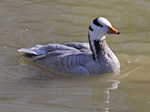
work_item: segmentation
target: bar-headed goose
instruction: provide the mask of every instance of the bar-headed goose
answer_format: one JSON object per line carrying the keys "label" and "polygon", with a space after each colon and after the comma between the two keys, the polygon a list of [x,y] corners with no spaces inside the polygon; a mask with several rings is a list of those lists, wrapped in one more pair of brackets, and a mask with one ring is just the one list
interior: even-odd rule
{"label": "bar-headed goose", "polygon": [[102,17],[97,17],[99,18],[94,19],[90,25],[89,24],[89,29],[88,33],[89,43],[85,43],[75,42],[62,45],[58,44],[38,45],[34,47],[30,48],[24,48],[17,50],[20,52],[25,52],[23,55],[33,61],[43,66],[55,71],[63,73],[78,75],[87,74],[101,74],[113,72],[117,71],[120,67],[120,63],[115,55],[108,46],[106,42],[105,36],[112,34],[120,34],[120,32],[113,28],[110,22],[106,19]]}

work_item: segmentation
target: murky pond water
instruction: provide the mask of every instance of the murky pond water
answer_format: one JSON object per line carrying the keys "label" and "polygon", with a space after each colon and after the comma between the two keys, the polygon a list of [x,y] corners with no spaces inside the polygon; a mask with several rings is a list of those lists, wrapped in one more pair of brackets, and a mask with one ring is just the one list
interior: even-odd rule
{"label": "murky pond water", "polygon": [[[150,0],[112,0],[114,1],[106,0],[85,0],[87,1],[79,0],[25,0],[0,0],[0,48],[1,52],[0,57],[0,111],[5,112],[149,112],[150,110],[150,37],[150,29],[149,31],[150,24],[149,20],[150,16]],[[117,36],[114,35],[107,37],[107,41],[112,50],[114,51],[121,63],[121,69],[119,73],[114,73],[102,75],[78,76],[73,76],[61,75],[48,70],[37,65],[22,57],[20,53],[17,50],[23,47],[31,47],[37,44],[60,43],[62,44],[75,41],[84,42],[88,42],[87,33],[88,27],[92,20],[98,16],[102,16],[106,18],[111,22],[113,26],[121,32],[121,35]]]}

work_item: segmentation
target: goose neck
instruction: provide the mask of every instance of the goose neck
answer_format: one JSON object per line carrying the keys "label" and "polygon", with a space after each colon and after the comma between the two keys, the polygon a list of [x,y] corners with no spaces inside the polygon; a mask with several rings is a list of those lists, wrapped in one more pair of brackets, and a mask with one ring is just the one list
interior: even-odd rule
{"label": "goose neck", "polygon": [[102,52],[106,52],[105,51],[108,47],[108,46],[105,39],[101,40],[92,40],[88,43],[90,43],[90,46],[92,53],[94,61],[97,61],[99,56]]}

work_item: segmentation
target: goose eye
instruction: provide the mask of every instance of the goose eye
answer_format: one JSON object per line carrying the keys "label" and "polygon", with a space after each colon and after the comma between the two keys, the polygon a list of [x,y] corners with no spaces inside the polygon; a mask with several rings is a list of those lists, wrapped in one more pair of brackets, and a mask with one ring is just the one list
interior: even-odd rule
{"label": "goose eye", "polygon": [[103,27],[104,26],[99,23],[97,17],[94,21],[93,19],[93,23],[97,26]]}

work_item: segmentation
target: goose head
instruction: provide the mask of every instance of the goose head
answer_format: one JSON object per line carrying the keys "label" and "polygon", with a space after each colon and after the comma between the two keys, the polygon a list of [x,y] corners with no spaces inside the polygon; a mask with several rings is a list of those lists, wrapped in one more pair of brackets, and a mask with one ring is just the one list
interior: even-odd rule
{"label": "goose head", "polygon": [[107,36],[111,34],[115,34],[119,35],[120,33],[120,32],[116,30],[116,29],[112,27],[111,23],[106,19],[102,17],[97,17],[99,18],[94,19],[90,25],[89,26],[89,37],[90,41],[95,40],[101,40],[105,39],[105,36]]}
{"label": "goose head", "polygon": [[89,26],[89,30],[88,34],[90,47],[92,51],[93,55],[94,62],[95,61],[99,60],[98,59],[98,54],[100,50],[102,47],[103,46],[99,44],[103,42],[104,39],[105,41],[105,36],[107,36],[111,34],[115,34],[119,35],[120,33],[119,31],[112,27],[111,23],[106,19],[102,17],[97,17],[99,18],[94,19],[90,25]]}

